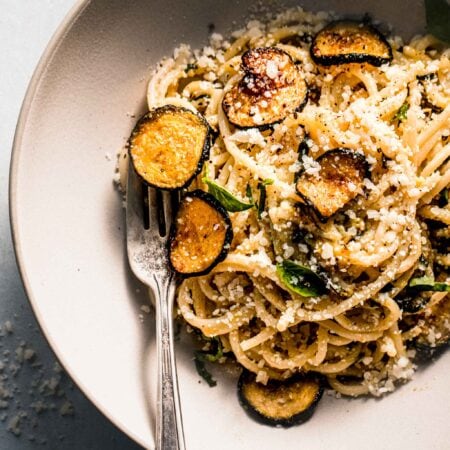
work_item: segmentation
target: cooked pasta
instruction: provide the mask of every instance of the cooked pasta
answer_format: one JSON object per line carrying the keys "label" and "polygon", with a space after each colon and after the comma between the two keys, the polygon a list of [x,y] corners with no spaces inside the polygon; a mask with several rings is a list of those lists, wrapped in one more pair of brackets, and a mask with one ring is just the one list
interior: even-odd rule
{"label": "cooked pasta", "polygon": [[[393,390],[396,383],[411,378],[414,368],[415,343],[419,335],[432,347],[440,337],[427,318],[434,317],[430,307],[449,305],[448,292],[416,292],[411,300],[410,280],[424,277],[448,284],[450,207],[446,197],[450,181],[450,50],[431,36],[417,37],[407,44],[397,37],[388,38],[393,54],[392,62],[378,67],[364,62],[325,66],[316,65],[310,55],[311,38],[331,20],[330,15],[292,9],[265,22],[251,21],[228,41],[213,33],[210,45],[198,51],[182,44],[171,58],[164,59],[150,79],[147,96],[149,110],[170,104],[201,113],[216,133],[203,172],[187,188],[208,191],[204,175],[243,202],[261,202],[257,207],[230,213],[234,237],[227,256],[206,275],[183,279],[177,294],[178,310],[186,322],[207,337],[219,337],[225,352],[231,352],[243,367],[256,374],[258,382],[286,379],[298,372],[324,373],[331,387],[339,393],[354,396],[370,393],[377,396]],[[242,78],[242,55],[249,49],[275,47],[291,56],[308,88],[308,100],[302,109],[288,113],[284,119],[267,127],[240,128],[231,124],[222,106],[223,98]],[[330,217],[320,218],[295,188],[299,173],[318,174],[320,157],[337,147],[363,155],[369,169],[354,197]],[[326,294],[301,296],[281,279],[278,268],[286,259],[309,269],[327,281]],[[421,306],[408,313],[405,301],[422,301]]]}

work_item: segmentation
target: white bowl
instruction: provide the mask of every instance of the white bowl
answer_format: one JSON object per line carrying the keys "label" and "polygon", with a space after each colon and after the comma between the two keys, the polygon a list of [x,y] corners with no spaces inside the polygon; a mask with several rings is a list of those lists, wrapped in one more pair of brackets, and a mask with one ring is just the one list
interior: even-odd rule
{"label": "white bowl", "polygon": [[[114,157],[126,140],[136,118],[145,110],[145,93],[150,67],[182,41],[198,47],[206,43],[209,23],[224,34],[242,24],[249,13],[251,2],[202,0],[151,2],[147,0],[92,0],[77,4],[52,40],[37,69],[26,97],[18,126],[11,169],[11,214],[16,252],[27,293],[44,332],[63,365],[91,400],[118,426],[143,446],[153,447],[154,379],[153,319],[147,315],[142,323],[140,306],[147,303],[146,291],[136,283],[127,266],[124,242],[124,216],[120,197],[113,187]],[[200,383],[192,361],[192,350],[188,344],[178,346],[179,377],[188,449],[244,449],[303,448],[362,449],[379,448],[440,449],[449,448],[450,436],[449,417],[450,391],[447,380],[450,367],[450,357],[448,353],[416,375],[414,380],[382,400],[337,400],[326,395],[312,420],[302,426],[289,429],[275,429],[252,422],[238,405],[234,376],[217,374],[219,381],[216,389]],[[386,23],[392,23],[395,31],[408,39],[415,32],[423,31],[424,10],[421,1],[311,1],[302,2],[306,8],[332,10],[361,17],[365,12]],[[273,0],[266,4],[275,7]]]}

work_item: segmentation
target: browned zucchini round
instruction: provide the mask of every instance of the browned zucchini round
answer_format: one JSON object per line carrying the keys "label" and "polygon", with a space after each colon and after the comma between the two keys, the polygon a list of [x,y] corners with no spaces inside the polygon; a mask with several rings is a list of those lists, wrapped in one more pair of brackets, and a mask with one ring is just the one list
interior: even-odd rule
{"label": "browned zucchini round", "polygon": [[242,68],[244,75],[240,82],[225,93],[222,104],[223,109],[230,122],[239,128],[260,127],[266,127],[280,121],[290,114],[301,109],[305,105],[307,98],[307,86],[297,67],[289,55],[281,49],[274,47],[250,49],[242,56]]}
{"label": "browned zucchini round", "polygon": [[257,382],[254,374],[244,370],[240,377],[238,384],[238,394],[241,405],[251,416],[261,423],[273,426],[278,426],[289,427],[303,423],[310,419],[318,403],[322,396],[324,388],[320,378],[315,376],[297,375],[283,382],[271,380],[265,385]]}
{"label": "browned zucchini round", "polygon": [[151,186],[167,190],[174,190],[187,186],[190,182],[201,170],[204,160],[209,156],[210,142],[210,127],[202,116],[187,109],[171,105],[167,105],[152,110],[142,117],[137,123],[128,141],[129,152],[135,170],[145,183]]}
{"label": "browned zucchini round", "polygon": [[320,218],[328,218],[340,209],[351,200],[356,197],[363,187],[363,180],[368,174],[368,165],[364,156],[349,149],[343,148],[336,148],[325,153],[316,160],[319,168],[314,171],[303,169],[297,180],[296,187],[297,191],[302,197],[314,210],[318,214]]}
{"label": "browned zucchini round", "polygon": [[177,215],[173,223],[169,239],[170,244],[169,253],[169,259],[172,269],[183,276],[198,276],[208,273],[212,268],[226,257],[233,237],[232,226],[228,213],[218,201],[210,194],[200,190],[187,193],[181,201]]}
{"label": "browned zucchini round", "polygon": [[361,63],[366,62],[375,66],[380,66],[391,61],[393,57],[391,47],[383,35],[375,28],[368,24],[363,24],[356,21],[344,20],[330,23],[315,36],[310,47],[310,53],[312,58],[317,64],[325,66],[336,65],[350,63]]}

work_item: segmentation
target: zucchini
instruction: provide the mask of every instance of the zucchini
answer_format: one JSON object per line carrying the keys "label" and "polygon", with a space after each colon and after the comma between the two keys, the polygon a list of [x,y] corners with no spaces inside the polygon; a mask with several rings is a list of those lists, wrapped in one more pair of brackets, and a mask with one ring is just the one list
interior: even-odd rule
{"label": "zucchini", "polygon": [[180,203],[178,212],[172,226],[169,238],[169,260],[172,270],[186,277],[203,275],[209,272],[215,265],[224,260],[228,252],[233,237],[232,226],[228,213],[220,203],[210,194],[200,190],[187,193]]}
{"label": "zucchini", "polygon": [[152,110],[143,116],[137,123],[128,141],[129,152],[135,171],[147,185],[158,188],[168,190],[180,189],[188,185],[193,178],[201,171],[204,160],[208,157],[211,143],[211,134],[209,125],[202,116],[184,108],[171,105],[167,105]]}
{"label": "zucchini", "polygon": [[256,127],[265,128],[282,120],[291,113],[298,111],[307,103],[307,86],[295,63],[287,53],[276,47],[253,48],[243,54],[241,67],[244,74],[239,83],[225,93],[222,103],[222,107],[230,122],[240,128],[247,128]]}
{"label": "zucchini", "polygon": [[343,148],[336,148],[325,153],[316,160],[318,167],[305,169],[304,166],[297,180],[296,187],[297,191],[307,204],[311,206],[318,215],[320,219],[327,219],[360,193],[363,187],[363,180],[369,174],[368,164],[364,156],[349,149]]}
{"label": "zucchini", "polygon": [[283,381],[269,380],[266,385],[256,382],[256,378],[254,374],[248,371],[244,370],[239,379],[238,386],[238,393],[240,404],[254,419],[266,425],[288,427],[301,424],[309,420],[323,394],[323,384],[320,378],[312,375],[296,375],[287,380]]}
{"label": "zucchini", "polygon": [[324,66],[337,65],[349,63],[362,63],[366,62],[375,66],[380,66],[391,61],[393,57],[392,49],[384,36],[374,27],[366,23],[361,23],[357,21],[345,20],[332,22],[316,34],[312,42],[310,49],[310,53],[311,57],[315,63]]}

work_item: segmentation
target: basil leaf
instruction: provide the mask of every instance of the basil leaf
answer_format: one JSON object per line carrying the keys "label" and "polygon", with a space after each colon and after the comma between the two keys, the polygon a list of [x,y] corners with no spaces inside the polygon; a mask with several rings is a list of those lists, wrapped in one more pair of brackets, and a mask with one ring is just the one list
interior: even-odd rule
{"label": "basil leaf", "polygon": [[223,347],[221,342],[219,338],[215,337],[211,337],[213,338],[208,338],[206,339],[210,342],[211,348],[211,350],[204,352],[205,358],[210,362],[216,362],[222,358],[223,356]]}
{"label": "basil leaf", "polygon": [[424,276],[426,277],[412,278],[409,283],[408,286],[416,291],[429,291],[446,292],[450,292],[450,284],[442,282],[435,282],[433,278]]}
{"label": "basil leaf", "polygon": [[266,179],[259,183],[258,184],[258,190],[260,191],[259,202],[257,208],[258,214],[258,218],[261,218],[261,214],[263,213],[265,209],[266,197],[266,186],[274,183],[274,180],[270,179]]}
{"label": "basil leaf", "polygon": [[437,38],[450,44],[450,6],[447,0],[425,0],[427,31]]}
{"label": "basil leaf", "polygon": [[252,190],[250,184],[247,184],[246,189],[246,195],[249,200],[253,205],[254,203],[254,202]]}
{"label": "basil leaf", "polygon": [[298,264],[290,260],[285,260],[281,263],[277,264],[277,273],[280,279],[289,289],[298,294],[305,297],[312,297],[321,295],[326,293],[327,289],[325,283],[317,274],[307,267]]}
{"label": "basil leaf", "polygon": [[394,118],[394,120],[403,121],[407,119],[407,113],[409,109],[409,104],[405,102],[398,110],[395,115]]}
{"label": "basil leaf", "polygon": [[207,359],[205,353],[199,351],[194,353],[194,359],[195,365],[197,372],[205,381],[210,387],[213,387],[217,385],[217,384],[216,380],[212,377],[211,373],[207,370],[205,366],[205,362]]}
{"label": "basil leaf", "polygon": [[246,210],[251,208],[255,205],[252,203],[245,203],[236,198],[232,193],[212,180],[206,176],[201,179],[208,187],[208,192],[216,198],[228,212],[237,212]]}

